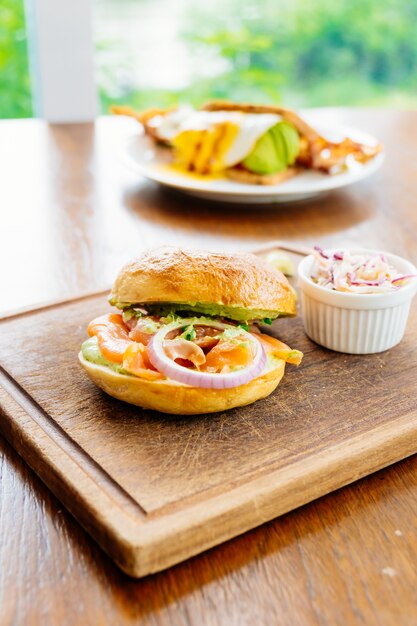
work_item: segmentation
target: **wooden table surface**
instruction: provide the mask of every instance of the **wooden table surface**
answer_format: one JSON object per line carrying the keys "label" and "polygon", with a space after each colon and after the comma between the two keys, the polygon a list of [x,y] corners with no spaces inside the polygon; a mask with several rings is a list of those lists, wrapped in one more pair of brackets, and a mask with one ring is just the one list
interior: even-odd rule
{"label": "wooden table surface", "polygon": [[[139,581],[131,580],[113,565],[5,441],[0,438],[0,625],[51,626],[144,624],[166,626],[220,626],[417,625],[417,464],[415,456],[295,511],[171,569]],[[375,134],[385,145],[388,154],[381,171],[368,180],[323,198],[285,207],[214,205],[162,190],[141,180],[119,160],[120,138],[132,129],[131,121],[103,118],[94,125],[49,125],[33,120],[0,122],[0,236],[1,312],[108,287],[122,262],[151,244],[172,243],[233,250],[242,249],[276,238],[307,244],[381,247],[417,261],[417,162],[415,151],[417,112],[324,109],[319,113],[325,121],[352,125]]]}

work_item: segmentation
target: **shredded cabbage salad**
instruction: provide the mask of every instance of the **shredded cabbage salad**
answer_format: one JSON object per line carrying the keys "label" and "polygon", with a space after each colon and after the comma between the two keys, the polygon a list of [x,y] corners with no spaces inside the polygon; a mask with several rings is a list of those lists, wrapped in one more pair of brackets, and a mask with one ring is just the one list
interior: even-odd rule
{"label": "shredded cabbage salad", "polygon": [[369,255],[353,254],[348,251],[339,251],[331,253],[316,246],[314,250],[315,261],[310,278],[318,285],[333,290],[363,294],[378,293],[384,293],[397,290],[408,283],[410,279],[416,278],[417,274],[403,274],[390,264],[384,254]]}

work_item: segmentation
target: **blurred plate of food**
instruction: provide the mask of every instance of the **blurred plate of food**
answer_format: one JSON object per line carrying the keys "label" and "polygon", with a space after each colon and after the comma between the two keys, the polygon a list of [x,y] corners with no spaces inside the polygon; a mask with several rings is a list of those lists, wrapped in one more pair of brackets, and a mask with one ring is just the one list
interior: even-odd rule
{"label": "blurred plate of food", "polygon": [[353,128],[320,124],[310,125],[308,117],[278,106],[246,105],[225,102],[212,102],[197,110],[187,107],[172,109],[152,109],[138,113],[126,107],[114,107],[113,112],[136,118],[140,124],[138,132],[128,137],[123,149],[124,159],[130,167],[150,180],[194,196],[217,201],[243,203],[277,203],[297,201],[324,194],[359,181],[371,175],[381,166],[384,158],[382,147],[374,137],[367,133]]}

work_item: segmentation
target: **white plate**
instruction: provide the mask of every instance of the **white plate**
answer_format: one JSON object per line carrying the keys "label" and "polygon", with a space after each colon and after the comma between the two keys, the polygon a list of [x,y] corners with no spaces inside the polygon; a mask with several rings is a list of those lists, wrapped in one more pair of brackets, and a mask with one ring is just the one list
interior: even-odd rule
{"label": "white plate", "polygon": [[[306,171],[295,176],[282,184],[265,186],[240,183],[224,178],[207,178],[190,176],[168,166],[172,161],[172,154],[169,149],[156,146],[153,140],[142,134],[137,134],[128,138],[123,151],[125,162],[137,172],[150,180],[200,198],[224,202],[243,203],[284,203],[301,200],[328,193],[329,191],[343,187],[359,181],[374,173],[382,164],[384,157],[383,152],[365,164],[356,163],[347,171],[340,174],[330,175],[315,171]],[[376,139],[369,134],[347,127],[321,127],[315,126],[327,138],[337,141],[346,136],[364,144],[373,145],[377,143]]]}

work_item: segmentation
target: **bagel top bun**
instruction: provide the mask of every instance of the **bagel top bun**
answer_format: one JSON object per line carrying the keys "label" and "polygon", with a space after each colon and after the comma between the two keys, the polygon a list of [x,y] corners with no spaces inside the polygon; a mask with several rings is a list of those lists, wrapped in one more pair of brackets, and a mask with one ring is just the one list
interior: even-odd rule
{"label": "bagel top bun", "polygon": [[230,254],[197,250],[189,250],[168,246],[164,246],[146,252],[122,268],[114,284],[110,297],[110,303],[121,308],[134,304],[145,306],[148,310],[166,308],[198,312],[209,315],[215,315],[243,321],[282,316],[292,316],[296,314],[296,304],[294,294],[288,281],[282,273],[268,266],[256,256],[248,253]]}

